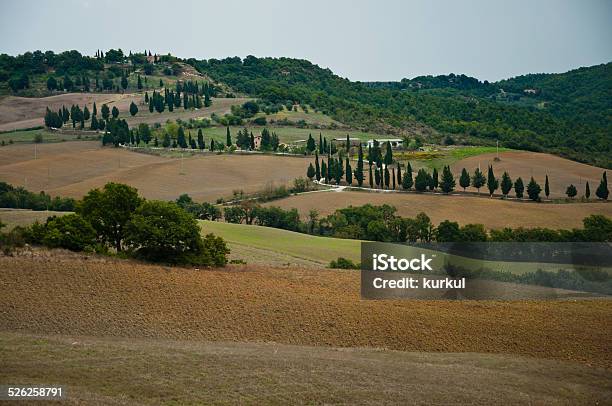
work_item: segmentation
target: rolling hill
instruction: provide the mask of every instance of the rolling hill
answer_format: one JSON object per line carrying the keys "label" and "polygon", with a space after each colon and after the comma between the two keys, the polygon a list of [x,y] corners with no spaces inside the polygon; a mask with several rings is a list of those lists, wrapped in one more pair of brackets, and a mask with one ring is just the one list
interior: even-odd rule
{"label": "rolling hill", "polygon": [[87,57],[74,50],[59,54],[38,51],[16,56],[0,55],[0,92],[29,96],[47,92],[45,84],[49,78],[65,83],[68,76],[73,90],[86,91],[94,77],[118,90],[120,77],[129,71],[127,89],[133,91],[138,74],[150,79],[149,85],[161,80],[171,85],[176,81],[197,78],[210,84],[212,96],[232,97],[239,95],[254,97],[269,105],[309,105],[317,114],[322,113],[337,122],[362,131],[409,136],[420,136],[438,144],[450,134],[456,142],[491,145],[498,141],[504,147],[552,153],[605,168],[611,168],[610,137],[612,130],[610,107],[612,75],[611,64],[582,68],[562,74],[532,74],[492,83],[461,75],[416,78],[397,82],[371,83],[352,82],[305,60],[286,58],[258,58],[253,56],[203,60],[178,58],[168,55],[153,57],[140,53],[126,55],[116,50],[108,50],[104,56]]}

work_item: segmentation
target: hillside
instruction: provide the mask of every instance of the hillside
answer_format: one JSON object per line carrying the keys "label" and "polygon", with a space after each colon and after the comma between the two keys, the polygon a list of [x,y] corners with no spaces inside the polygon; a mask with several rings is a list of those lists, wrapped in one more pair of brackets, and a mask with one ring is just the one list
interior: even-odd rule
{"label": "hillside", "polygon": [[[585,95],[579,102],[588,105],[602,120],[576,120],[577,114],[565,115],[489,97],[491,93],[482,91],[483,87],[496,91],[496,86],[483,83],[463,76],[461,88],[474,89],[467,95],[453,91],[437,91],[436,86],[431,86],[434,91],[410,91],[392,86],[375,86],[344,79],[307,61],[285,58],[258,58],[250,56],[242,60],[236,58],[202,61],[186,60],[200,71],[239,90],[275,103],[290,101],[309,104],[339,121],[368,129],[384,129],[389,132],[409,134],[419,133],[440,139],[439,133],[457,134],[465,141],[470,140],[485,143],[499,141],[504,146],[520,149],[551,152],[577,160],[608,167],[612,165],[609,156],[611,123],[606,112],[609,106],[602,102],[610,91],[610,69],[606,66],[588,70],[588,88],[574,95]],[[559,83],[568,82],[567,86],[576,86],[573,74],[554,76]],[[417,131],[419,125],[433,128],[435,132]],[[589,92],[589,87],[597,88],[597,92]],[[573,106],[569,105],[564,109],[571,110]],[[574,100],[570,94],[567,99]]]}
{"label": "hillside", "polygon": [[608,327],[612,322],[612,302],[607,300],[451,301],[407,301],[363,300],[360,296],[360,272],[297,268],[282,269],[271,266],[229,266],[219,269],[198,269],[152,265],[100,256],[48,250],[27,250],[12,257],[0,256],[0,286],[4,287],[0,300],[0,330],[39,334],[86,335],[100,337],[140,337],[199,341],[273,342],[291,345],[382,348],[403,351],[508,354],[573,362],[610,368],[612,362]]}
{"label": "hillside", "polygon": [[[441,143],[449,134],[454,136],[455,142],[492,145],[499,141],[502,146],[518,149],[548,152],[611,169],[610,138],[612,128],[610,109],[612,74],[609,64],[580,69],[563,74],[545,74],[527,75],[495,83],[484,82],[462,75],[423,77],[398,82],[376,83],[352,82],[305,60],[282,58],[233,57],[217,60],[180,59],[170,55],[151,56],[150,52],[125,55],[121,50],[110,50],[90,58],[74,51],[58,54],[37,51],[14,57],[0,54],[0,92],[28,96],[46,94],[60,87],[66,91],[91,91],[118,92],[139,90],[162,83],[172,86],[175,82],[196,79],[206,83],[206,93],[212,96],[234,97],[238,95],[256,97],[272,111],[279,112],[279,106],[307,105],[317,113],[326,115],[336,122],[362,131],[409,136],[420,136],[431,142]],[[145,83],[141,86],[137,85],[139,76]]]}

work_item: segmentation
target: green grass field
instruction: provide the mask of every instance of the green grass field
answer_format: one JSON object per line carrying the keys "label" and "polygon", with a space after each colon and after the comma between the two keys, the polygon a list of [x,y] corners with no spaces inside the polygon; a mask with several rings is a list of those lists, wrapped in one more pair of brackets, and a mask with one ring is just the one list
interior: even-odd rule
{"label": "green grass field", "polygon": [[[319,133],[320,133],[329,140],[333,138],[341,138],[345,139],[347,134],[352,138],[358,138],[364,141],[377,138],[389,138],[389,136],[378,134],[353,130],[348,130],[314,129],[291,127],[278,127],[268,126],[267,128],[278,135],[282,143],[292,143],[301,140],[306,140],[311,133],[318,143]],[[226,127],[211,127],[203,129],[204,137],[208,139],[211,137],[217,140],[225,142],[226,136]],[[253,134],[259,134],[264,127],[262,126],[247,126],[248,130],[253,132]],[[244,126],[229,127],[234,141],[238,131],[244,128]],[[197,130],[191,130],[193,135],[197,134]]]}
{"label": "green grass field", "polygon": [[[261,255],[268,258],[256,258],[260,260],[268,260],[272,262],[278,262],[283,260],[274,261],[274,257],[290,257],[301,260],[327,266],[331,260],[335,260],[339,257],[344,257],[356,262],[360,262],[360,241],[315,236],[261,226],[205,221],[200,221],[203,234],[212,233],[225,239],[230,245],[232,249],[232,256],[244,260],[248,263],[253,259],[252,255]],[[239,255],[242,247],[248,248],[248,255]],[[257,253],[250,251],[255,249]]]}
{"label": "green grass field", "polygon": [[0,133],[0,143],[4,140],[5,145],[12,143],[33,143],[37,135],[42,135],[42,143],[84,140],[97,140],[99,136],[88,132],[81,135],[77,134],[68,134],[55,131],[49,131],[45,129],[34,129],[32,130],[27,130],[15,131]]}

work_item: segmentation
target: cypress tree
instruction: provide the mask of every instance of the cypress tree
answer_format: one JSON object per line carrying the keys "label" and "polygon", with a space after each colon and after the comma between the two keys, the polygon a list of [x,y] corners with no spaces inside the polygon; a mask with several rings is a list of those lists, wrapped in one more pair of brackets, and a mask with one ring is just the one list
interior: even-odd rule
{"label": "cypress tree", "polygon": [[511,191],[512,187],[512,181],[508,173],[504,172],[502,176],[501,183],[501,190],[504,197],[505,199],[510,191]]}
{"label": "cypress tree", "polygon": [[347,184],[350,186],[352,185],[352,168],[350,164],[349,158],[347,156],[346,160],[346,164],[345,175]]}
{"label": "cypress tree", "polygon": [[590,186],[588,180],[586,183],[585,196],[587,200],[590,198]]}
{"label": "cypress tree", "polygon": [[414,183],[413,181],[412,170],[410,162],[407,162],[406,168],[406,172],[403,176],[402,181],[402,187],[404,190],[408,190],[412,188]]}
{"label": "cypress tree", "polygon": [[201,151],[202,150],[205,148],[205,144],[203,136],[202,129],[198,129],[197,140],[198,147]]}
{"label": "cypress tree", "polygon": [[138,109],[137,105],[133,102],[131,102],[129,110],[131,115],[134,116],[138,113]]}
{"label": "cypress tree", "polygon": [[392,164],[393,160],[392,148],[390,143],[388,140],[387,145],[386,152],[384,160],[384,162],[387,166],[388,165]]}
{"label": "cypress tree", "polygon": [[498,188],[499,186],[499,182],[494,175],[492,165],[489,165],[487,179],[487,187],[489,191],[490,196],[492,197],[494,193]]}
{"label": "cypress tree", "polygon": [[177,138],[177,144],[182,148],[187,148],[187,143],[185,137],[184,131],[182,126],[179,126]]}
{"label": "cypress tree", "polygon": [[309,134],[306,145],[307,150],[311,153],[316,149],[316,146],[315,141],[311,134]]}
{"label": "cypress tree", "polygon": [[399,161],[397,164],[397,180],[398,186],[402,185],[402,180],[401,167]]}
{"label": "cypress tree", "polygon": [[443,169],[441,183],[441,190],[446,194],[447,194],[453,191],[456,185],[454,177],[451,171],[449,166],[445,166]]}
{"label": "cypress tree", "polygon": [[327,176],[328,171],[326,162],[322,159],[321,162],[321,176],[325,178],[325,183],[329,183]]}
{"label": "cypress tree", "polygon": [[545,194],[546,198],[549,198],[550,193],[549,180],[547,175],[546,174],[545,182],[545,186],[544,191],[545,189]]}
{"label": "cypress tree", "polygon": [[392,167],[391,177],[392,181],[392,190],[395,190],[396,188],[396,180],[395,169],[396,168]]}
{"label": "cypress tree", "polygon": [[307,176],[311,181],[315,176],[315,169],[312,164],[313,163],[309,163],[309,165],[307,171]]}
{"label": "cypress tree", "polygon": [[388,189],[390,185],[390,173],[388,169],[388,165],[385,165],[384,172],[384,181],[385,185],[383,186]]}
{"label": "cypress tree", "polygon": [[336,178],[336,183],[339,184],[341,180],[344,175],[344,168],[343,163],[340,158],[339,158],[335,160],[335,167],[334,165],[336,172],[335,174]]}
{"label": "cypress tree", "polygon": [[333,162],[330,156],[328,154],[328,158],[327,163],[328,161],[327,170],[327,174],[326,178],[328,183],[331,183],[332,177],[332,168]]}
{"label": "cypress tree", "polygon": [[514,187],[516,196],[517,198],[521,199],[523,198],[524,190],[524,185],[521,177],[519,177],[514,183]]}
{"label": "cypress tree", "polygon": [[321,178],[321,173],[320,169],[319,158],[318,153],[315,153],[315,176],[318,182]]}
{"label": "cypress tree", "polygon": [[424,192],[430,184],[430,177],[427,172],[423,169],[420,169],[417,174],[414,184],[415,188],[418,192]]}
{"label": "cypress tree", "polygon": [[431,180],[432,189],[437,189],[439,185],[439,178],[437,168],[434,168],[432,173]]}
{"label": "cypress tree", "polygon": [[96,104],[94,101],[93,106],[92,115],[97,115],[97,109]]}
{"label": "cypress tree", "polygon": [[138,75],[137,80],[137,87],[140,91],[143,87],[141,77],[142,76]]}
{"label": "cypress tree", "polygon": [[252,132],[250,134],[250,148],[251,150],[255,150],[255,145],[254,136]]}
{"label": "cypress tree", "polygon": [[460,186],[463,188],[463,189],[465,193],[466,188],[470,186],[471,181],[470,176],[466,169],[464,168],[463,167],[459,181]]}
{"label": "cypress tree", "polygon": [[567,187],[566,191],[566,195],[570,198],[572,199],[577,195],[577,191],[576,187],[572,184],[571,184]]}
{"label": "cypress tree", "polygon": [[105,104],[103,104],[101,110],[102,118],[107,121],[110,115],[110,111],[109,107]]}
{"label": "cypress tree", "polygon": [[369,167],[369,182],[370,188],[374,188],[373,174],[372,171],[372,164],[370,164]]}
{"label": "cypress tree", "polygon": [[486,179],[484,175],[480,170],[481,169],[477,168],[476,169],[472,178],[472,184],[478,191],[479,194],[480,192],[480,188],[485,185]]}
{"label": "cypress tree", "polygon": [[607,175],[605,171],[604,170],[602,177],[602,178],[598,187],[596,190],[596,195],[599,199],[606,200],[608,199],[609,193],[608,185],[607,180]]}
{"label": "cypress tree", "polygon": [[83,119],[87,121],[88,120],[90,119],[90,112],[87,106],[84,106],[83,113]]}
{"label": "cypress tree", "polygon": [[226,128],[226,145],[227,147],[231,147],[232,145],[231,133],[230,132],[229,126],[227,127]]}
{"label": "cypress tree", "polygon": [[375,182],[377,187],[380,187],[381,185],[381,178],[380,171],[378,167],[379,166],[375,166],[374,174],[375,176]]}
{"label": "cypress tree", "polygon": [[359,146],[357,167],[355,171],[355,177],[358,183],[358,187],[362,187],[364,178],[363,167],[364,163],[363,162],[363,152],[362,145],[360,142]]}
{"label": "cypress tree", "polygon": [[527,193],[530,199],[534,201],[539,201],[539,195],[541,191],[541,188],[539,184],[535,181],[533,177],[531,177],[531,179],[527,187]]}
{"label": "cypress tree", "polygon": [[211,138],[210,149],[210,151],[214,151],[215,149],[215,144],[214,139]]}
{"label": "cypress tree", "polygon": [[346,139],[346,147],[345,145],[346,149],[347,155],[349,154],[351,145],[350,146],[350,141],[349,134],[347,134]]}

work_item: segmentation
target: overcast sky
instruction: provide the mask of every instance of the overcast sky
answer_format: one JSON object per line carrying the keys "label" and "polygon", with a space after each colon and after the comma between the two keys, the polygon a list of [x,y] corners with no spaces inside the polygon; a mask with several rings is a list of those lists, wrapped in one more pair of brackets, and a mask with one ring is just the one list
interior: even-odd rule
{"label": "overcast sky", "polygon": [[74,49],[90,55],[97,49],[121,48],[125,51],[149,49],[158,53],[171,53],[180,57],[221,58],[228,56],[283,56],[307,59],[353,81],[394,80],[428,74],[462,73],[491,81],[531,72],[563,72],[574,68],[612,61],[612,0],[466,0],[462,1],[442,0],[419,1],[269,0],[250,1],[216,0],[212,1],[152,0],[144,1],[122,0],[0,0],[0,53],[17,54],[38,49],[60,51]]}

